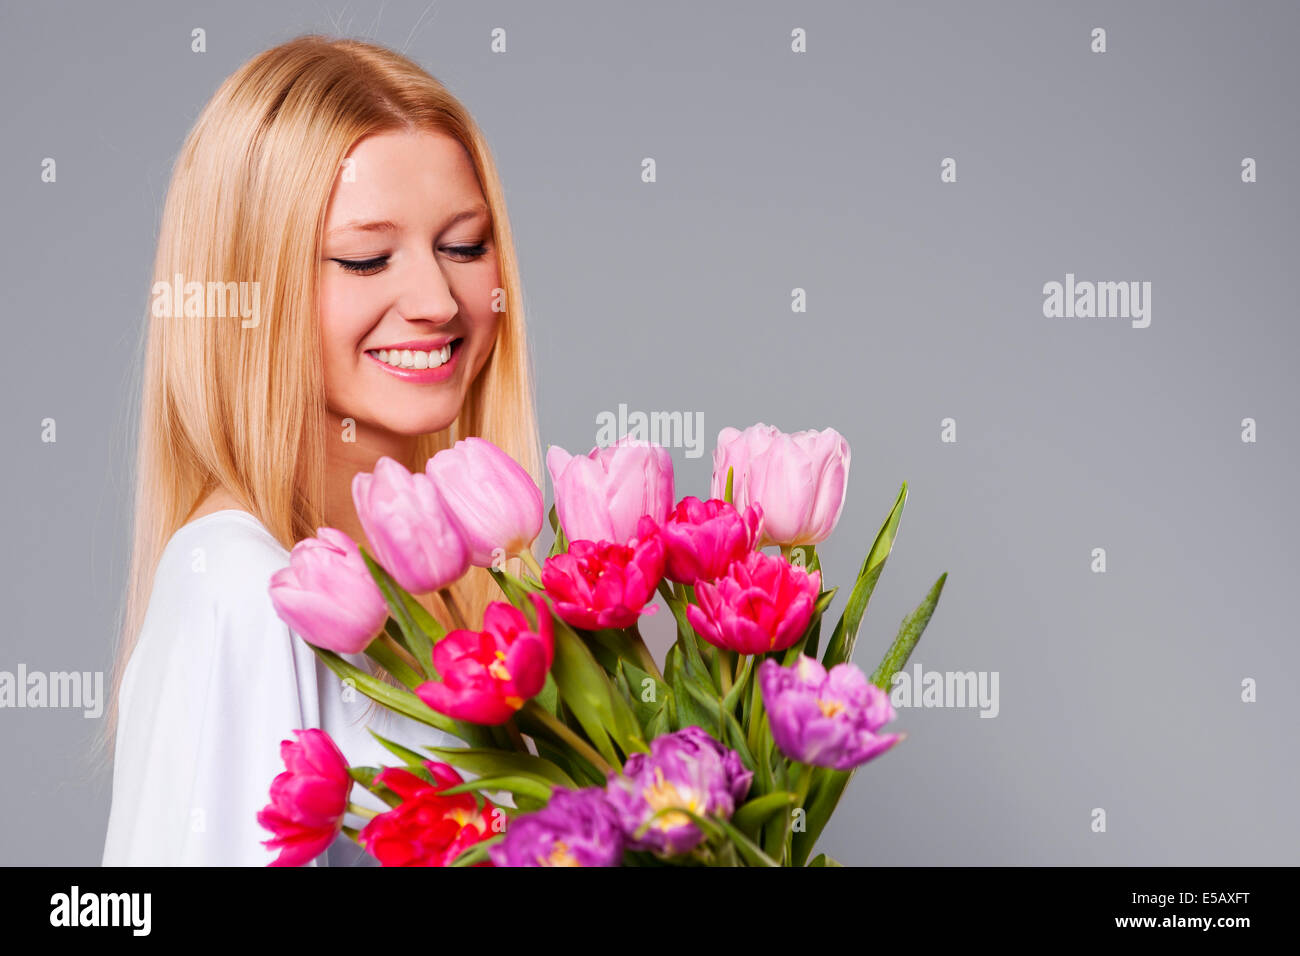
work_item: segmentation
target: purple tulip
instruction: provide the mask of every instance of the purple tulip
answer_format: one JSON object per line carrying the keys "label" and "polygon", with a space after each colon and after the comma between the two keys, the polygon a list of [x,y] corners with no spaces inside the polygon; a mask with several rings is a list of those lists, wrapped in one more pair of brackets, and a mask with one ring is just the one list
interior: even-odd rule
{"label": "purple tulip", "polygon": [[684,813],[667,813],[655,819],[639,839],[632,834],[659,809],[683,808],[707,818],[716,814],[729,818],[748,792],[754,773],[744,767],[737,753],[725,747],[701,728],[692,725],[673,734],[661,735],[650,742],[651,753],[635,752],[625,762],[622,775],[610,773],[605,790],[621,821],[629,850],[649,850],[664,858],[687,853],[706,839],[699,827]]}
{"label": "purple tulip", "polygon": [[497,556],[513,555],[528,549],[541,531],[543,520],[543,496],[536,482],[516,461],[493,443],[477,437],[468,437],[437,453],[427,461],[425,471],[459,524],[470,552],[470,565],[478,567],[492,567]]}
{"label": "purple tulip", "polygon": [[550,446],[547,455],[547,464],[554,488],[558,518],[568,540],[609,541],[623,545],[636,534],[639,518],[648,515],[660,526],[666,521],[674,506],[674,473],[670,454],[664,447],[625,437],[614,445],[594,448],[587,456],[574,456],[558,446]]}
{"label": "purple tulip", "polygon": [[577,790],[555,789],[547,805],[540,810],[518,816],[509,823],[504,839],[488,848],[494,866],[584,866],[609,867],[622,865],[624,841],[618,817],[601,788],[593,786]]}
{"label": "purple tulip", "polygon": [[851,454],[847,441],[834,429],[810,430],[787,434],[761,422],[742,431],[727,426],[720,431],[714,453],[711,497],[723,498],[729,468],[734,468],[732,504],[739,510],[756,503],[762,506],[763,522],[759,548],[771,545],[815,545],[829,537],[839,519],[844,505]]}
{"label": "purple tulip", "polygon": [[783,667],[773,658],[766,658],[759,667],[759,680],[773,738],[780,750],[790,759],[811,765],[846,770],[859,766],[887,750],[903,738],[901,734],[878,735],[877,731],[895,717],[888,694],[868,681],[862,670],[848,661],[832,667],[829,673],[812,657],[802,655],[791,667]]}
{"label": "purple tulip", "polygon": [[352,490],[356,511],[377,561],[406,591],[419,596],[440,589],[462,577],[468,571],[470,552],[459,525],[443,501],[430,478],[423,472],[413,474],[397,461],[385,456],[378,460],[373,473],[359,473],[354,476]]}
{"label": "purple tulip", "polygon": [[348,535],[334,528],[318,528],[317,536],[299,541],[290,552],[290,565],[274,572],[270,578],[269,593],[277,615],[296,633],[310,644],[343,654],[361,653],[383,629],[388,617],[387,605],[356,545]]}

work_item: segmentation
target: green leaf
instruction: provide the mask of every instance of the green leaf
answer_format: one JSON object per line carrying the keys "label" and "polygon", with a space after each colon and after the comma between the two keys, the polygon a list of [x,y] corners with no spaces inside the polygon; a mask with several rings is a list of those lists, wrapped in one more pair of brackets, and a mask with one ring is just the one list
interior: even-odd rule
{"label": "green leaf", "polygon": [[577,789],[571,777],[551,761],[535,755],[516,752],[507,752],[482,748],[428,747],[426,750],[452,766],[480,777],[491,776],[513,776],[531,778],[572,789]]}
{"label": "green leaf", "polygon": [[617,770],[622,764],[615,751],[610,735],[619,735],[620,723],[616,721],[614,699],[616,694],[606,674],[589,650],[567,624],[555,617],[554,622],[554,658],[551,673],[555,678],[562,701],[569,707],[596,751]]}
{"label": "green leaf", "polygon": [[549,522],[552,530],[555,535],[555,539],[549,554],[551,556],[568,551],[568,544],[567,539],[558,519],[557,507],[554,503],[549,512]]}
{"label": "green leaf", "polygon": [[390,807],[398,807],[403,799],[384,785],[377,782],[375,778],[383,771],[383,767],[350,767],[348,772],[351,777],[369,791],[375,795]]}
{"label": "green leaf", "polygon": [[491,791],[498,790],[529,797],[544,803],[550,799],[554,785],[531,776],[505,775],[481,777],[440,790],[440,794],[447,795],[486,790]]}
{"label": "green leaf", "polygon": [[803,866],[835,809],[847,785],[859,768],[843,771],[819,767],[814,769],[806,807],[805,820],[806,830],[793,833],[792,843],[793,857],[791,863],[795,866]]}
{"label": "green leaf", "polygon": [[413,597],[403,590],[399,584],[369,555],[364,546],[359,546],[359,550],[389,609],[400,630],[403,645],[426,671],[426,676],[435,676],[431,656],[433,643],[444,636],[445,631],[432,615]]}
{"label": "green leaf", "polygon": [[679,662],[686,668],[688,676],[711,683],[715,691],[720,691],[720,686],[710,673],[710,669],[702,658],[697,636],[686,615],[687,598],[677,594],[668,586],[666,581],[661,581],[658,587],[659,592],[671,610],[678,625],[678,638],[675,645],[682,648],[682,656]]}
{"label": "green leaf", "polygon": [[407,687],[413,689],[425,682],[428,674],[416,672],[381,636],[374,639],[365,650],[366,654]]}
{"label": "green leaf", "polygon": [[504,840],[504,833],[496,836],[475,843],[464,850],[448,865],[454,867],[471,866],[489,860],[489,847]]}
{"label": "green leaf", "polygon": [[813,859],[808,865],[810,867],[843,867],[843,865],[823,852]]}
{"label": "green leaf", "polygon": [[384,737],[367,727],[367,731],[383,746],[409,766],[423,766],[428,757]]}
{"label": "green leaf", "polygon": [[750,800],[737,809],[732,818],[734,824],[751,837],[757,837],[763,824],[778,813],[793,807],[797,799],[797,794],[787,791],[776,791]]}
{"label": "green leaf", "polygon": [[588,786],[603,786],[607,783],[604,775],[580,756],[574,753],[566,745],[556,744],[542,736],[530,733],[539,755],[563,770],[576,784],[577,788]]}
{"label": "green leaf", "polygon": [[453,720],[427,706],[419,697],[409,691],[397,688],[356,667],[336,653],[313,645],[313,650],[340,679],[352,681],[357,690],[391,710],[465,740],[464,729],[458,721]]}
{"label": "green leaf", "polygon": [[[721,728],[721,718],[716,699],[713,699],[713,707],[709,708],[709,695],[699,687],[697,682],[690,679],[685,675],[680,667],[674,667],[672,688],[676,719],[674,730],[680,730],[686,726],[697,725],[717,735]],[[669,653],[677,653],[678,649],[675,645]]]}
{"label": "green leaf", "polygon": [[729,692],[723,699],[722,706],[725,711],[734,714],[737,703],[741,698],[747,686],[754,668],[756,655],[744,655],[744,661],[736,681]]}
{"label": "green leaf", "polygon": [[[668,685],[625,659],[619,661],[619,674],[627,686],[626,691],[638,723],[641,729],[647,730],[650,723],[660,714],[667,711],[667,698],[673,693]],[[654,701],[643,701],[642,696],[647,686],[645,681],[649,681],[653,692]]]}
{"label": "green leaf", "polygon": [[716,817],[717,822],[726,835],[737,848],[742,856],[750,866],[779,867],[780,863],[767,854],[752,841],[747,835],[727,821],[720,817]]}
{"label": "green leaf", "polygon": [[861,621],[885,563],[891,551],[907,495],[907,483],[903,482],[895,503],[889,515],[886,519],[864,561],[855,584],[850,594],[846,608],[835,628],[822,661],[823,665],[828,669],[835,665],[851,659]]}
{"label": "green leaf", "polygon": [[938,579],[919,606],[903,620],[897,636],[871,678],[871,682],[882,689],[889,691],[893,675],[903,668],[930,620],[946,580],[946,571]]}

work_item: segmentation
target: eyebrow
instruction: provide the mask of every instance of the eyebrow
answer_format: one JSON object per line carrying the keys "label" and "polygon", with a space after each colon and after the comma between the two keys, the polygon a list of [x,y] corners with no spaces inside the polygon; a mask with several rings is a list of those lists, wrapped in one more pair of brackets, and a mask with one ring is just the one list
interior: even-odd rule
{"label": "eyebrow", "polygon": [[[382,232],[399,231],[399,226],[390,220],[351,220],[329,231],[327,235],[331,236],[348,231],[371,232]],[[445,225],[444,229],[463,221],[483,216],[489,213],[488,207],[482,203],[454,215]]]}

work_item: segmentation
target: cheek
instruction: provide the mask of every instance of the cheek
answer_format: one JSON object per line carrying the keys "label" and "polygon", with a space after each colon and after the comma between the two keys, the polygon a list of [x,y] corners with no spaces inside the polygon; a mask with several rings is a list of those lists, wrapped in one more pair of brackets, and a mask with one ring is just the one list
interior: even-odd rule
{"label": "cheek", "polygon": [[366,298],[354,284],[322,279],[319,288],[319,308],[323,354],[326,362],[346,360],[355,353],[358,345],[365,332],[373,323],[367,308]]}

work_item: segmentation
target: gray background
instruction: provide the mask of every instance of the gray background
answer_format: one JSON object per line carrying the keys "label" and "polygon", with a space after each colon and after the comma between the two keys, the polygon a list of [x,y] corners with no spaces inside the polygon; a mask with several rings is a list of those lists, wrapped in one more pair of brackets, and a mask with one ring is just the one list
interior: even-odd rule
{"label": "gray background", "polygon": [[[488,134],[508,192],[534,342],[543,441],[581,452],[594,444],[596,412],[619,408],[704,412],[705,456],[674,450],[679,494],[707,493],[712,443],[720,427],[765,421],[789,431],[836,426],[854,448],[848,502],[822,557],[831,583],[847,585],[904,478],[912,488],[897,543],[862,629],[856,661],[870,671],[905,615],[945,569],[948,587],[915,657],[928,669],[1000,672],[1000,716],[965,710],[899,710],[907,742],[860,772],[820,846],[849,864],[1296,864],[1300,858],[1294,591],[1297,464],[1295,291],[1300,13],[1288,3],[436,3],[225,3],[0,4],[3,351],[3,670],[111,670],[111,631],[125,581],[131,436],[138,394],[137,336],[145,312],[157,224],[172,161],[195,116],[221,80],[256,52],[304,31],[366,36],[409,53],[462,98]],[[0,862],[97,865],[109,808],[109,780],[86,770],[92,722],[76,711],[0,710]],[[1042,286],[1070,272],[1080,279],[1152,281],[1152,322],[1044,318]],[[1108,29],[1108,53],[1088,51],[1093,26]],[[491,28],[507,29],[508,54],[489,52]],[[940,184],[939,162],[957,158],[958,183]],[[957,444],[939,442],[941,418],[958,420]],[[1242,157],[1258,160],[1259,183],[1240,182]],[[808,53],[790,53],[791,28],[808,30]],[[1090,572],[1091,548],[1107,548],[1108,573]],[[189,52],[193,26],[207,29],[208,53]],[[1240,420],[1257,419],[1259,443],[1241,443]],[[58,183],[39,181],[44,156],[58,159]],[[658,160],[658,183],[640,182],[642,157]],[[807,289],[808,313],[790,312],[792,288]],[[39,441],[44,417],[57,419],[57,444]],[[1090,831],[1092,807],[1107,809],[1107,833]],[[1258,680],[1258,702],[1240,702],[1245,677]]]}

